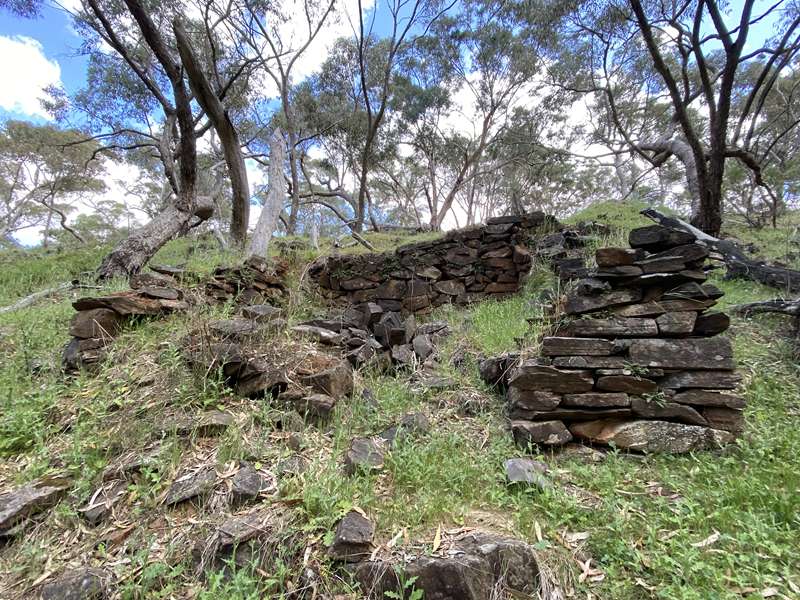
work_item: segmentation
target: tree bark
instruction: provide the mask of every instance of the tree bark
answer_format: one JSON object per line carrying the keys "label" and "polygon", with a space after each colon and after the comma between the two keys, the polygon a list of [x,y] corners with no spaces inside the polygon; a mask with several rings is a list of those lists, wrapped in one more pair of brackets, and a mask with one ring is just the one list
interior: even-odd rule
{"label": "tree bark", "polygon": [[263,206],[248,247],[248,256],[258,256],[266,259],[268,254],[269,242],[276,227],[279,216],[282,210],[285,193],[284,180],[284,167],[285,157],[283,133],[276,128],[270,140],[269,177],[269,186],[266,199]]}
{"label": "tree bark", "polygon": [[164,244],[175,237],[183,235],[213,215],[213,204],[210,198],[198,197],[194,203],[195,207],[192,213],[181,210],[178,203],[169,206],[143,227],[134,232],[127,238],[118,244],[116,248],[104,258],[97,271],[97,278],[102,280],[121,276],[128,277],[139,272]]}
{"label": "tree bark", "polygon": [[179,53],[191,87],[197,101],[207,114],[219,136],[231,183],[232,199],[232,213],[230,233],[232,243],[241,248],[245,246],[249,221],[250,196],[248,179],[238,133],[231,120],[228,112],[212,88],[191,48],[191,44],[179,19],[177,18],[172,22]]}

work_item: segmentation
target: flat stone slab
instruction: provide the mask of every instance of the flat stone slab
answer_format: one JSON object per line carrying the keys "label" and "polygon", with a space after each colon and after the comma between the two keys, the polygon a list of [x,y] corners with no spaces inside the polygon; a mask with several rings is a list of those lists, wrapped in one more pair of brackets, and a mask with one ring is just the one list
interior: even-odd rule
{"label": "flat stone slab", "polygon": [[512,433],[517,446],[524,448],[531,444],[542,445],[562,445],[572,440],[572,435],[561,420],[543,420],[539,421],[515,420],[511,424]]}
{"label": "flat stone slab", "polygon": [[636,289],[610,291],[595,295],[580,295],[574,292],[568,295],[565,307],[566,314],[571,315],[593,312],[599,310],[635,303],[641,300],[642,294],[640,290]]}
{"label": "flat stone slab", "polygon": [[521,485],[538,487],[543,490],[552,488],[552,482],[544,475],[548,472],[548,468],[546,464],[529,458],[513,458],[505,461],[504,466],[506,476],[506,480],[509,485]]}
{"label": "flat stone slab", "polygon": [[721,370],[733,370],[734,366],[730,341],[723,336],[713,338],[704,338],[673,340],[659,339],[634,339],[629,347],[630,363],[646,367],[656,367],[674,369]]}
{"label": "flat stone slab", "polygon": [[562,401],[562,406],[569,407],[602,408],[629,407],[631,402],[629,397],[626,393],[612,392],[588,392],[579,394],[564,394]]}
{"label": "flat stone slab", "polygon": [[566,325],[564,329],[569,335],[577,337],[609,337],[613,338],[622,337],[653,337],[658,335],[658,328],[654,319],[648,318],[621,318],[593,319],[587,318],[578,319]]}
{"label": "flat stone slab", "polygon": [[204,496],[212,490],[217,481],[216,469],[212,466],[205,466],[198,470],[187,473],[176,479],[170,487],[163,503],[167,506],[171,506],[198,497]]}
{"label": "flat stone slab", "polygon": [[658,381],[660,387],[672,389],[695,388],[724,389],[735,389],[741,382],[741,377],[738,373],[730,371],[685,371],[667,374]]}
{"label": "flat stone slab", "polygon": [[733,436],[728,432],[698,426],[666,421],[646,420],[627,421],[602,420],[570,424],[570,431],[575,436],[592,442],[613,445],[619,448],[650,453],[684,453],[718,448],[732,441]]}
{"label": "flat stone slab", "polygon": [[217,531],[217,538],[221,546],[226,546],[233,547],[247,542],[267,533],[271,522],[271,514],[266,510],[260,510],[242,515],[234,515],[222,523]]}
{"label": "flat stone slab", "polygon": [[359,471],[377,471],[383,469],[384,463],[384,457],[386,448],[384,440],[377,438],[354,438],[345,454],[344,461],[344,469],[346,474],[353,475]]}
{"label": "flat stone slab", "polygon": [[597,338],[573,337],[556,337],[551,336],[542,338],[541,354],[548,356],[567,356],[578,355],[607,356],[617,353],[618,348],[614,341]]}
{"label": "flat stone slab", "polygon": [[637,397],[632,399],[631,408],[635,416],[651,419],[664,420],[676,420],[685,423],[694,425],[705,426],[709,425],[706,419],[697,410],[690,406],[673,402],[665,401],[659,402]]}
{"label": "flat stone slab", "polygon": [[540,365],[533,361],[526,361],[513,371],[509,380],[509,386],[524,390],[548,391],[558,393],[578,393],[592,390],[594,380],[590,371],[582,370],[565,371],[554,367]]}
{"label": "flat stone slab", "polygon": [[636,395],[656,393],[658,386],[655,381],[645,378],[632,375],[610,375],[598,377],[595,386],[598,390],[613,392],[621,392]]}
{"label": "flat stone slab", "polygon": [[374,534],[374,526],[370,520],[357,511],[350,511],[338,522],[334,535],[333,541],[327,553],[335,560],[350,562],[357,562],[370,556]]}
{"label": "flat stone slab", "polygon": [[15,534],[15,527],[25,519],[50,508],[59,502],[70,486],[70,482],[65,478],[50,477],[40,479],[7,492],[0,494],[0,537]]}
{"label": "flat stone slab", "polygon": [[675,394],[672,398],[677,403],[701,406],[707,406],[720,407],[734,409],[743,409],[746,403],[743,397],[729,392],[716,390],[692,389]]}
{"label": "flat stone slab", "polygon": [[326,394],[338,400],[351,395],[353,390],[353,370],[350,364],[345,360],[338,360],[335,365],[316,373],[309,375],[300,377],[301,383],[311,387],[321,393]]}
{"label": "flat stone slab", "polygon": [[508,388],[507,397],[508,404],[511,409],[519,408],[525,410],[544,411],[556,408],[561,403],[562,395],[546,391],[524,390],[514,387]]}

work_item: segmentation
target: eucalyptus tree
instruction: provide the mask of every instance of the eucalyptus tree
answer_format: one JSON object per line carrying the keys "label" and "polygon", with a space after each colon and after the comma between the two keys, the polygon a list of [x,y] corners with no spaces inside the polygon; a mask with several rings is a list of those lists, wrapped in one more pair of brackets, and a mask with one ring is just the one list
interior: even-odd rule
{"label": "eucalyptus tree", "polygon": [[87,238],[69,222],[68,215],[75,210],[75,203],[86,194],[102,192],[107,188],[101,179],[105,171],[101,160],[92,157],[98,145],[76,144],[85,137],[81,131],[61,129],[52,125],[40,125],[19,121],[7,121],[0,129],[0,242],[15,243],[11,236],[24,228],[39,226],[43,228],[43,242],[47,246],[56,219],[61,229],[83,245]]}
{"label": "eucalyptus tree", "polygon": [[[771,130],[776,137],[785,135],[798,124],[789,122],[780,132],[765,126],[765,103],[776,83],[792,66],[800,50],[800,7],[796,0],[777,0],[757,9],[755,0],[747,0],[729,5],[715,0],[693,0],[677,3],[666,3],[653,0],[607,0],[603,2],[581,2],[559,22],[563,52],[555,69],[563,85],[599,96],[607,104],[613,124],[626,143],[626,149],[651,166],[661,167],[673,156],[682,164],[693,203],[692,223],[714,236],[718,234],[722,220],[723,183],[726,161],[736,159],[769,194],[773,193],[763,174],[765,155],[756,148],[757,132]],[[741,75],[752,67],[758,74],[742,87]],[[758,28],[768,32],[750,45]]]}

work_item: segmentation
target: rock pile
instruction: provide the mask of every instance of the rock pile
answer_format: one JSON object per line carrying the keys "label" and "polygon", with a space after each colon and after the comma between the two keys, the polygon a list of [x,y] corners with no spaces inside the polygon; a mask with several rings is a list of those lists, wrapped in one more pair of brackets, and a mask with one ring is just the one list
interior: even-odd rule
{"label": "rock pile", "polygon": [[251,304],[280,303],[287,292],[283,279],[288,267],[284,261],[267,261],[258,257],[250,257],[239,267],[220,267],[215,270],[210,281],[206,282],[205,291],[208,296],[218,301],[223,302],[234,299],[240,304],[247,305]]}
{"label": "rock pile", "polygon": [[336,318],[312,319],[292,328],[294,332],[310,336],[319,342],[345,347],[345,356],[355,368],[374,360],[386,365],[410,366],[416,363],[423,364],[435,361],[436,345],[451,332],[446,321],[435,321],[418,325],[413,314],[403,318],[399,312],[386,310],[376,302],[365,302],[346,310]]}
{"label": "rock pile", "polygon": [[555,219],[540,212],[519,216],[508,216],[489,219],[486,225],[453,231],[439,239],[402,246],[390,253],[334,256],[316,264],[309,273],[317,281],[324,296],[354,304],[373,302],[386,311],[408,313],[429,311],[434,307],[449,303],[464,304],[488,298],[505,296],[518,290],[531,265],[530,236],[556,229],[559,225]]}
{"label": "rock pile", "polygon": [[77,312],[71,322],[69,332],[72,338],[64,350],[63,363],[65,371],[72,372],[85,368],[92,368],[105,358],[108,346],[127,323],[142,317],[161,315],[175,311],[186,310],[189,306],[182,291],[175,286],[175,279],[157,274],[141,274],[133,277],[130,284],[136,288],[131,290],[99,297],[89,297],[81,298],[73,302],[73,306]]}
{"label": "rock pile", "polygon": [[561,445],[575,438],[643,451],[684,452],[717,446],[733,439],[742,430],[744,399],[734,392],[740,378],[735,374],[730,340],[716,335],[727,329],[730,319],[722,312],[706,312],[723,293],[707,282],[703,266],[710,251],[688,234],[657,225],[633,230],[629,238],[630,248],[603,248],[596,251],[597,269],[576,284],[567,296],[564,309],[570,320],[559,327],[554,336],[543,337],[540,358],[517,361],[509,356],[484,363],[482,372],[487,381],[505,380],[513,434],[518,444]]}

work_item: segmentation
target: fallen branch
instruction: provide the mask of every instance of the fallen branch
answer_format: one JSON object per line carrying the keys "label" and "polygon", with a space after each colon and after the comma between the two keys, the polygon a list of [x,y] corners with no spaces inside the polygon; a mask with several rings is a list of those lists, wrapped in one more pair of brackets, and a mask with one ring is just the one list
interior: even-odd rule
{"label": "fallen branch", "polygon": [[35,304],[39,301],[66,291],[78,289],[101,289],[97,286],[87,286],[79,284],[76,282],[65,282],[56,286],[33,293],[19,300],[15,303],[4,307],[0,307],[0,314],[8,313],[25,308],[29,307]]}
{"label": "fallen branch", "polygon": [[800,271],[785,268],[768,264],[762,261],[756,261],[749,257],[732,242],[716,238],[707,234],[683,220],[668,216],[652,208],[647,208],[640,213],[663,226],[687,232],[695,236],[696,240],[702,242],[721,255],[726,266],[728,277],[740,277],[752,280],[762,284],[782,290],[788,293],[800,293]]}
{"label": "fallen branch", "polygon": [[744,316],[761,313],[775,313],[784,314],[796,317],[800,317],[800,299],[794,300],[786,300],[774,299],[772,300],[742,304],[731,307],[731,311]]}

